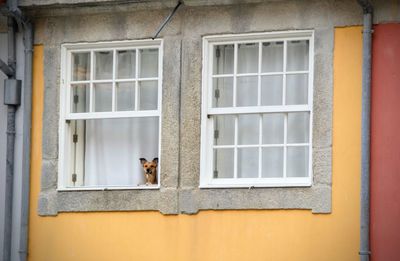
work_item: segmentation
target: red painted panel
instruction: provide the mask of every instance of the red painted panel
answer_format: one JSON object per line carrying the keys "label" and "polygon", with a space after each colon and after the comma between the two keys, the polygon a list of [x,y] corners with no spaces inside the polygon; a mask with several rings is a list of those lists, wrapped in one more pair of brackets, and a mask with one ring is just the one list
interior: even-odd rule
{"label": "red painted panel", "polygon": [[396,261],[400,260],[400,24],[375,25],[373,37],[372,82],[371,139],[371,241],[372,261]]}

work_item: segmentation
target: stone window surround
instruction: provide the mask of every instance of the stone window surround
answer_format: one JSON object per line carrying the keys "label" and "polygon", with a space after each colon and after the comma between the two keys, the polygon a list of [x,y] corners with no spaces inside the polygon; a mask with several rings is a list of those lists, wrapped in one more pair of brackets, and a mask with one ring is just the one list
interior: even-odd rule
{"label": "stone window surround", "polygon": [[[164,214],[196,213],[200,210],[215,209],[223,210],[230,209],[311,209],[313,213],[331,213],[331,152],[332,92],[332,72],[333,28],[330,34],[315,32],[314,80],[313,161],[313,186],[303,188],[257,188],[199,189],[200,143],[200,106],[192,106],[201,104],[201,79],[202,35],[188,39],[168,36],[164,38],[162,113],[162,136],[160,161],[162,165],[160,190],[111,190],[89,191],[57,191],[57,177],[58,159],[52,156],[58,149],[59,93],[61,45],[45,47],[44,58],[45,87],[45,94],[43,125],[49,127],[43,128],[43,153],[41,187],[38,208],[39,216],[56,215],[60,212],[114,211],[157,210]],[[180,67],[176,65],[176,61],[181,61]]]}

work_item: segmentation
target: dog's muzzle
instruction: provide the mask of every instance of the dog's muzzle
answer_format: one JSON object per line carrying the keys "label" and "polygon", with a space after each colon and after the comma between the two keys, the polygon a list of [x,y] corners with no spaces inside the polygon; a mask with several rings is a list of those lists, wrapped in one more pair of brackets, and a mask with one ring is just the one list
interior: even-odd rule
{"label": "dog's muzzle", "polygon": [[152,173],[151,169],[147,169],[146,172],[146,174],[152,174]]}

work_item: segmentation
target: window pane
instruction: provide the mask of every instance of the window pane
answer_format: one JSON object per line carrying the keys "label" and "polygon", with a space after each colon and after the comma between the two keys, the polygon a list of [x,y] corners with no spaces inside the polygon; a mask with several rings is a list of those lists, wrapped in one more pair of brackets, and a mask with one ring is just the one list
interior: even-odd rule
{"label": "window pane", "polygon": [[100,112],[111,111],[112,109],[112,84],[95,84],[93,85],[94,97],[94,111],[96,112]]}
{"label": "window pane", "polygon": [[71,112],[76,113],[80,113],[89,112],[89,108],[90,90],[89,84],[77,84],[75,85],[71,85]]}
{"label": "window pane", "polygon": [[158,156],[159,130],[159,117],[145,117],[141,118],[103,119],[90,120],[86,120],[86,130],[81,132],[86,134],[78,138],[78,142],[85,142],[81,149],[83,151],[77,155],[85,162],[84,185],[89,186],[101,186],[105,185],[126,186],[136,186],[140,184],[145,184],[145,180],[142,167],[139,160],[141,158],[145,158],[150,161]]}
{"label": "window pane", "polygon": [[278,75],[274,75],[276,76],[263,76],[261,79],[261,105],[265,106],[274,105],[282,105],[282,96],[283,90],[282,92],[283,83],[282,76]]}
{"label": "window pane", "polygon": [[233,178],[234,174],[234,149],[214,149],[214,155],[213,168],[214,172],[213,177],[216,178]]}
{"label": "window pane", "polygon": [[214,47],[214,49],[213,54],[214,52],[213,61],[213,73],[214,75],[219,74],[233,74],[234,60],[234,45],[219,45]]}
{"label": "window pane", "polygon": [[262,177],[266,178],[270,178],[283,177],[283,156],[284,158],[283,148],[271,147],[272,148],[268,147],[266,148],[262,148]]}
{"label": "window pane", "polygon": [[308,159],[308,147],[288,147],[287,150],[287,177],[307,177],[309,176],[308,171],[309,160]]}
{"label": "window pane", "polygon": [[214,136],[214,144],[217,145],[233,145],[234,143],[235,131],[235,116],[229,115],[222,115],[220,116],[215,116],[214,119],[214,129],[216,132]]}
{"label": "window pane", "polygon": [[238,50],[237,73],[257,73],[258,71],[258,58],[259,44],[253,43],[248,43],[244,44],[239,44],[238,46]]}
{"label": "window pane", "polygon": [[238,116],[238,144],[241,145],[258,144],[259,142],[259,119],[260,119],[258,114],[254,114],[244,115],[243,114]]}
{"label": "window pane", "polygon": [[263,119],[262,123],[263,133],[262,132],[263,140],[263,144],[283,144],[284,140],[284,122],[285,118],[284,114],[280,113],[275,113],[271,114],[263,114]]}
{"label": "window pane", "polygon": [[107,79],[112,79],[113,63],[113,52],[111,51],[101,51],[99,52],[95,52],[95,78],[96,80]]}
{"label": "window pane", "polygon": [[88,52],[84,53],[73,53],[72,56],[72,80],[75,81],[79,81],[90,80],[90,54],[91,53]]}
{"label": "window pane", "polygon": [[309,41],[307,40],[302,40],[300,41],[288,41],[287,44],[287,71],[297,71],[308,70],[309,56]]}
{"label": "window pane", "polygon": [[237,80],[237,106],[257,106],[258,87],[257,84],[258,80],[256,79],[259,77],[238,77]]}
{"label": "window pane", "polygon": [[258,157],[259,149],[257,148],[238,148],[238,168],[237,172],[238,178],[257,178],[258,176],[258,168],[259,170]]}
{"label": "window pane", "polygon": [[140,73],[140,78],[153,77],[158,77],[158,61],[159,57],[158,53],[158,49],[143,49],[139,51],[140,57],[140,65],[139,69]]}
{"label": "window pane", "polygon": [[294,75],[287,75],[286,94],[286,104],[288,105],[303,104],[307,104],[308,102],[308,74],[296,74]]}
{"label": "window pane", "polygon": [[135,83],[133,82],[129,82],[125,83],[117,83],[116,86],[116,96],[117,100],[116,101],[116,105],[117,111],[133,111],[135,107]]}
{"label": "window pane", "polygon": [[213,98],[212,99],[213,103],[212,104],[213,107],[232,107],[233,105],[233,79],[234,78],[231,77],[227,78],[214,78],[213,81],[213,93],[211,94]]}
{"label": "window pane", "polygon": [[287,141],[289,143],[308,143],[309,141],[309,113],[307,112],[300,112],[296,113],[289,113],[288,116],[288,125],[287,136],[288,134]]}
{"label": "window pane", "polygon": [[158,82],[156,81],[141,81],[143,82],[139,82],[139,110],[157,110],[158,100]]}
{"label": "window pane", "polygon": [[119,50],[121,51],[117,51],[117,65],[118,63],[117,72],[117,76],[115,76],[119,79],[136,78],[135,76],[136,58],[136,51],[134,50]]}
{"label": "window pane", "polygon": [[262,72],[282,72],[283,70],[283,42],[265,42],[267,43],[263,43],[262,50]]}

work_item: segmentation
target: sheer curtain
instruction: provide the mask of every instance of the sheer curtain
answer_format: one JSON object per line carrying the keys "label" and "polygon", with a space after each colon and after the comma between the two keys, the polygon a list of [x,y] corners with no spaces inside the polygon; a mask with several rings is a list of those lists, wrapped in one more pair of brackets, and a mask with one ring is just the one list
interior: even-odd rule
{"label": "sheer curtain", "polygon": [[[234,101],[237,107],[250,106],[290,105],[308,104],[308,72],[301,73],[308,70],[308,53],[309,45],[308,41],[287,41],[286,82],[286,95],[284,99],[283,83],[284,61],[283,53],[284,45],[283,41],[267,42],[261,44],[262,51],[261,68],[259,68],[259,43],[238,44],[237,57],[236,101],[233,100],[233,77],[218,77],[213,79],[213,107],[234,107]],[[258,178],[259,166],[262,166],[261,177],[283,177],[284,151],[282,146],[284,142],[284,125],[286,119],[288,128],[286,140],[288,144],[309,143],[309,112],[295,113],[241,114],[236,116],[232,115],[216,116],[214,120],[214,129],[218,131],[218,136],[214,140],[214,145],[236,145],[242,145],[237,150],[237,162],[234,161],[234,148],[224,148],[214,149],[214,178],[233,178],[233,166],[237,165],[237,178]],[[308,176],[308,146],[302,147],[287,147],[287,176]],[[217,47],[214,56],[214,75],[233,74],[234,45],[223,45]],[[274,75],[260,75],[260,97],[258,97],[258,76],[240,75],[253,73],[258,75],[259,71],[263,73],[279,73]],[[246,145],[263,145],[261,144],[278,145],[270,147],[246,147]],[[237,133],[235,133],[235,119],[237,123]],[[261,164],[259,165],[259,153],[261,153]],[[262,140],[260,140],[260,129],[262,133]]]}
{"label": "sheer curtain", "polygon": [[[142,117],[136,118],[101,119],[85,120],[84,176],[83,181],[85,186],[136,186],[145,183],[143,171],[139,158],[150,160],[158,156],[159,147],[159,117]],[[116,110],[156,110],[158,98],[158,81],[148,81],[138,82],[137,86],[138,90],[135,92],[136,85],[134,78],[138,78],[135,71],[139,71],[140,78],[149,77],[158,77],[158,50],[140,50],[139,61],[135,59],[136,55],[134,51],[117,51],[117,59],[116,78],[123,79],[133,79],[132,82],[116,83]],[[94,110],[98,112],[112,111],[112,83],[98,83],[93,85]],[[95,72],[94,79],[111,80],[113,76],[113,55],[111,50],[103,52],[95,52]],[[135,66],[139,66],[139,70],[134,70]],[[135,93],[139,94],[135,100]],[[138,104],[134,105],[136,100]]]}

